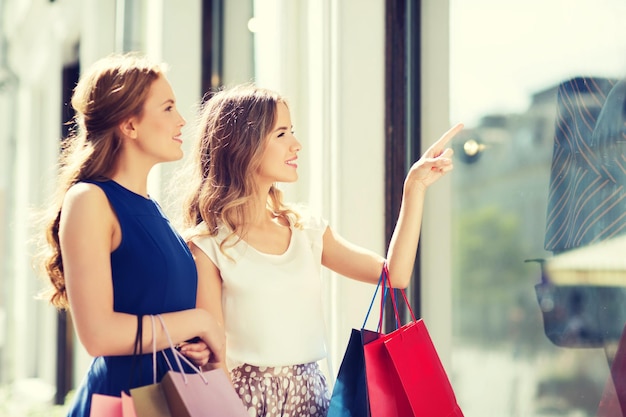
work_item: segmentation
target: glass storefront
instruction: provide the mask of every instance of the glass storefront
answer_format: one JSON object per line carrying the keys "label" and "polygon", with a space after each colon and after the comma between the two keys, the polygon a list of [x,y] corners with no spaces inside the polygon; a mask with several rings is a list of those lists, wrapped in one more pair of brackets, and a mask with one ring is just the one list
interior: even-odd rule
{"label": "glass storefront", "polygon": [[611,365],[616,376],[624,359],[616,352],[626,318],[626,277],[620,236],[626,232],[626,85],[626,4],[621,0],[602,0],[501,2],[497,0],[450,1],[451,120],[465,121],[466,129],[454,144],[457,157],[453,179],[453,336],[451,377],[466,417],[568,416],[575,417],[622,415],[617,396],[625,373],[612,384]]}

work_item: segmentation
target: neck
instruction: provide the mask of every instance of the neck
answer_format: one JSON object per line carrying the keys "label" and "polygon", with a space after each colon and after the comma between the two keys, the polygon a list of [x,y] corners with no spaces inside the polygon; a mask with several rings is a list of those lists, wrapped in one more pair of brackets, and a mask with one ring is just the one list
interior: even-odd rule
{"label": "neck", "polygon": [[147,178],[142,179],[130,177],[122,175],[112,175],[111,179],[121,185],[125,188],[139,195],[149,198],[147,186]]}
{"label": "neck", "polygon": [[148,197],[148,189],[147,185],[148,181],[148,176],[152,168],[155,164],[140,158],[134,158],[123,152],[122,152],[110,177],[124,187],[142,196]]}
{"label": "neck", "polygon": [[274,217],[271,212],[267,208],[267,194],[262,194],[264,195],[259,195],[251,201],[247,206],[245,212],[245,218],[243,222],[246,225],[262,225],[272,221]]}

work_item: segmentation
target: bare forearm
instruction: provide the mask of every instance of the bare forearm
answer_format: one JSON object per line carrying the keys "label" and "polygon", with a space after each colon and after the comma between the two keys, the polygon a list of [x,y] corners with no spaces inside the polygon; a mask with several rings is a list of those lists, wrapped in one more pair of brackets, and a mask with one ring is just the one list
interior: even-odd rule
{"label": "bare forearm", "polygon": [[[137,316],[123,313],[113,313],[105,319],[100,318],[96,324],[80,323],[79,334],[81,341],[89,354],[93,356],[106,356],[129,355],[134,352],[134,343],[137,331]],[[177,344],[197,336],[204,338],[214,338],[213,333],[219,331],[217,324],[212,322],[210,315],[206,311],[199,309],[191,309],[172,313],[166,313],[162,315],[174,344]],[[142,321],[143,335],[142,340],[143,352],[150,352],[152,348],[152,324],[149,316],[143,316]],[[159,321],[155,319],[156,341],[156,350],[162,350],[170,345]],[[87,327],[87,331],[80,331],[80,327]]]}
{"label": "bare forearm", "polygon": [[412,188],[406,186],[397,223],[392,236],[387,254],[387,259],[392,286],[396,288],[405,288],[409,285],[415,262],[416,253],[418,247],[423,213],[425,193],[425,189],[416,187]]}

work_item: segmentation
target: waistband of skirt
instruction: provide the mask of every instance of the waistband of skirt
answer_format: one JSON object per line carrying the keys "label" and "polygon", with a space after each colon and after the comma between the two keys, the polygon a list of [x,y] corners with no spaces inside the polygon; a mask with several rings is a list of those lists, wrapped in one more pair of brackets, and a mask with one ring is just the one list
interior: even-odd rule
{"label": "waistband of skirt", "polygon": [[320,369],[317,362],[309,362],[311,363],[283,366],[277,366],[273,367],[265,366],[259,366],[248,364],[243,364],[233,369],[231,373],[241,372],[253,378],[263,378],[286,377],[301,375],[314,375],[319,373]]}

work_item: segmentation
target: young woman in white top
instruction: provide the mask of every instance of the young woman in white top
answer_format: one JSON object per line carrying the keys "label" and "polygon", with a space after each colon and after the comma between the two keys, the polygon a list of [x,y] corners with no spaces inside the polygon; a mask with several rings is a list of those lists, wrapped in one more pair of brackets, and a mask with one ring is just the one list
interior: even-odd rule
{"label": "young woman in white top", "polygon": [[212,314],[225,326],[227,362],[222,364],[230,373],[234,387],[253,416],[326,416],[329,394],[325,379],[316,362],[325,357],[323,312],[321,304],[320,273],[322,265],[341,275],[364,282],[377,283],[386,259],[394,287],[404,288],[409,284],[419,237],[426,188],[452,169],[452,149],[445,147],[448,141],[463,128],[460,124],[447,131],[411,168],[405,180],[401,210],[386,258],[344,240],[322,219],[298,211],[285,203],[276,183],[297,181],[298,153],[302,147],[294,135],[289,109],[285,100],[277,93],[250,85],[242,85],[215,93],[204,103],[193,155],[193,173],[189,179],[189,192],[183,209],[190,244],[204,288],[199,288],[198,297],[207,299],[202,304],[212,306]]}

